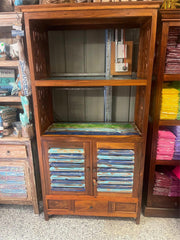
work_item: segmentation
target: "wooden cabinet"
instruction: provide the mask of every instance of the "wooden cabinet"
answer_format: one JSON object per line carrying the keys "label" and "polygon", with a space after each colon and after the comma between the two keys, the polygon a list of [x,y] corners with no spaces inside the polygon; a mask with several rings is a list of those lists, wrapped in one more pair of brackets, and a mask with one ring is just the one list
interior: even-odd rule
{"label": "wooden cabinet", "polygon": [[[0,138],[0,181],[1,185],[0,190],[0,204],[16,204],[33,205],[34,213],[39,214],[38,200],[37,196],[40,192],[37,192],[36,179],[38,182],[38,170],[37,163],[34,163],[37,158],[31,154],[36,151],[35,144],[34,140],[32,140],[25,138],[8,137]],[[36,169],[36,174],[34,169]]]}
{"label": "wooden cabinet", "polygon": [[[34,213],[39,214],[38,197],[40,197],[40,188],[39,171],[37,155],[37,149],[35,139],[32,139],[20,137],[7,136],[0,138],[0,204],[16,204],[33,205]],[[0,13],[0,42],[3,37],[2,41],[7,40],[11,42],[12,38],[10,33],[13,25],[20,24],[22,19],[22,14],[20,13],[8,12],[10,13]],[[20,96],[0,96],[0,105],[14,107],[18,109],[22,109]],[[0,68],[7,69],[14,69],[18,72],[20,72],[19,60],[0,60]],[[23,87],[21,90],[23,91]]]}
{"label": "wooden cabinet", "polygon": [[180,201],[179,197],[161,196],[153,194],[153,190],[155,182],[155,172],[161,167],[173,169],[180,164],[180,160],[175,159],[169,160],[157,160],[156,158],[158,138],[158,130],[162,127],[176,126],[180,125],[180,120],[161,120],[160,116],[162,97],[162,90],[165,83],[180,82],[180,74],[174,73],[166,73],[165,71],[167,50],[167,46],[169,35],[170,30],[174,28],[180,28],[180,11],[175,9],[176,10],[161,10],[160,12],[161,20],[159,25],[158,38],[158,48],[155,65],[156,75],[157,81],[153,84],[152,95],[152,101],[150,112],[150,116],[149,125],[147,146],[146,163],[146,170],[144,187],[145,197],[145,208],[144,212],[145,216],[174,217],[180,217],[179,209],[179,205]]}
{"label": "wooden cabinet", "polygon": [[[21,11],[24,12],[28,52],[32,83],[33,99],[41,173],[45,219],[54,214],[87,215],[95,216],[134,217],[138,224],[140,217],[142,188],[145,148],[153,62],[156,31],[157,12],[160,3],[156,2],[134,3],[92,3],[73,5],[39,6],[21,7]],[[111,69],[111,45],[114,46],[114,32],[116,28],[121,29],[125,28],[126,33],[129,37],[128,41],[134,40],[133,51],[134,51],[132,69],[134,75],[113,74],[115,69]]]}

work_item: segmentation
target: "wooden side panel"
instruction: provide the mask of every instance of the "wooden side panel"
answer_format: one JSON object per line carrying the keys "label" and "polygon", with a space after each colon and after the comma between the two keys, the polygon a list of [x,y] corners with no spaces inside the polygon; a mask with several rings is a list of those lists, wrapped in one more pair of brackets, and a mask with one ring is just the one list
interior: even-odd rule
{"label": "wooden side panel", "polygon": [[34,75],[37,80],[48,77],[49,73],[49,56],[48,41],[48,37],[47,32],[43,25],[40,25],[33,22],[30,23],[31,42],[33,47],[32,48],[32,53],[34,69]]}
{"label": "wooden side panel", "polygon": [[39,107],[38,108],[39,122],[40,130],[40,134],[41,134],[50,126],[53,121],[52,105],[51,90],[50,88],[38,88],[36,89],[37,97],[37,102]]}

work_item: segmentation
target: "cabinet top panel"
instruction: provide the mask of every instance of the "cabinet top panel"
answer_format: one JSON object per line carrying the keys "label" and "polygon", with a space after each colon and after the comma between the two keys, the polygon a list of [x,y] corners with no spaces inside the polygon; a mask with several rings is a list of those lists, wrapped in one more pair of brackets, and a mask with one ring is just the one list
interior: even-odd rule
{"label": "cabinet top panel", "polygon": [[171,10],[173,9],[170,9],[166,10],[160,10],[161,18],[162,21],[174,22],[178,21],[179,23],[180,19],[180,9],[175,9]]}
{"label": "cabinet top panel", "polygon": [[[68,11],[72,11],[83,10],[87,11],[90,10],[94,10],[98,11],[99,10],[103,11],[104,10],[112,10],[127,9],[127,10],[131,9],[136,12],[140,9],[145,9],[143,10],[152,9],[158,9],[162,3],[164,1],[144,1],[136,2],[132,1],[134,2],[127,2],[99,3],[85,3],[57,4],[49,4],[37,5],[21,6],[16,9],[17,10],[28,13],[39,12],[49,12]],[[35,16],[39,18],[37,15]]]}

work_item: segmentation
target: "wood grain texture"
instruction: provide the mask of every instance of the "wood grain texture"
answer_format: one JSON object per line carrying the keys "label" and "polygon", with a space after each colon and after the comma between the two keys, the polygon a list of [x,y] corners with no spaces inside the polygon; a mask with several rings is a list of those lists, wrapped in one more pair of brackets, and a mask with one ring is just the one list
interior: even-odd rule
{"label": "wood grain texture", "polygon": [[22,145],[23,146],[18,145],[20,146],[12,145],[0,145],[0,153],[1,153],[0,157],[3,158],[11,158],[9,159],[16,158],[27,158],[27,153],[26,146]]}

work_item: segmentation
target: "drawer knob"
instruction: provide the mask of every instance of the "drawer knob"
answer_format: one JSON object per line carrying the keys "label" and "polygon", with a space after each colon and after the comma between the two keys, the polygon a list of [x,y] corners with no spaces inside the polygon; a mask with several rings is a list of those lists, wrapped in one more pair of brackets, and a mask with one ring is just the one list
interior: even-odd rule
{"label": "drawer knob", "polygon": [[94,207],[92,206],[88,207],[91,209]]}
{"label": "drawer knob", "polygon": [[10,151],[10,150],[7,150],[6,154],[7,153],[8,156],[11,152]]}

